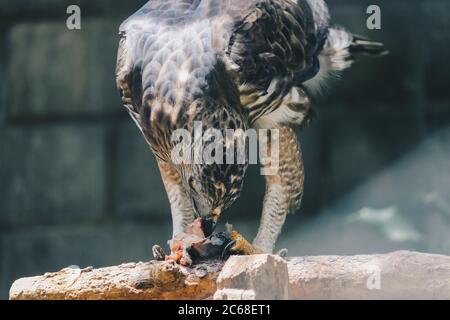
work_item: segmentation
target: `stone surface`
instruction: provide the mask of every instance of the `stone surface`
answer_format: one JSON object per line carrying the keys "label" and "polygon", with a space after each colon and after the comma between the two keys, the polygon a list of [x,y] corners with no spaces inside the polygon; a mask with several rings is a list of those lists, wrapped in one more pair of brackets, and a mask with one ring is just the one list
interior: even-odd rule
{"label": "stone surface", "polygon": [[85,0],[78,0],[75,2],[71,0],[46,0],[42,3],[38,3],[33,0],[22,0],[19,2],[11,2],[7,0],[0,0],[0,16],[2,20],[8,23],[14,23],[21,20],[32,20],[37,18],[42,19],[60,19],[65,22],[67,7],[73,4],[79,5],[82,10],[83,17],[100,16],[119,16],[123,19],[147,2],[147,0],[130,0],[126,1],[116,0],[99,0],[95,1]]}
{"label": "stone surface", "polygon": [[[7,89],[5,85],[7,77],[6,76],[7,65],[6,61],[7,55],[6,50],[0,50],[0,84],[2,84],[0,87],[0,135],[2,129],[6,124],[7,112],[7,108],[2,106],[6,106]],[[7,41],[7,31],[0,27],[0,47],[5,48]]]}
{"label": "stone surface", "polygon": [[207,265],[195,267],[206,269],[207,273],[202,277],[196,276],[196,269],[187,269],[170,262],[159,262],[154,261],[146,263],[129,263],[114,267],[98,269],[79,269],[67,268],[55,273],[47,273],[43,276],[21,279],[15,282],[10,292],[10,299],[18,300],[36,299],[36,294],[40,295],[40,299],[47,300],[75,299],[84,300],[145,299],[176,300],[203,299],[211,297],[215,289],[214,282],[222,265],[221,263],[211,263]]}
{"label": "stone surface", "polygon": [[289,276],[286,262],[282,257],[272,255],[263,254],[251,256],[232,256],[225,264],[217,280],[217,290],[213,299],[220,300],[284,300],[288,299],[288,282]]}
{"label": "stone surface", "polygon": [[140,131],[130,118],[125,124],[121,125],[118,129],[118,136],[114,155],[116,167],[114,171],[115,176],[113,189],[114,195],[114,214],[121,218],[131,218],[150,221],[156,217],[170,221],[170,205],[164,187],[156,160]]}
{"label": "stone surface", "polygon": [[[324,126],[333,126],[334,130],[323,133],[322,142],[326,144],[326,159],[328,171],[325,178],[328,197],[332,198],[344,194],[359,183],[375,175],[388,165],[395,161],[417,145],[420,141],[420,129],[409,125],[414,121],[414,116],[406,112],[390,111],[368,112],[352,111],[348,110],[344,112],[329,113],[320,119]],[[384,112],[390,113],[388,118]],[[383,134],[379,132],[382,126]],[[397,108],[393,104],[392,109]]]}
{"label": "stone surface", "polygon": [[98,269],[86,268],[65,268],[58,272],[16,280],[10,290],[10,299],[198,299],[213,298],[220,299],[332,299],[450,299],[450,257],[414,252],[400,251],[388,254],[351,256],[322,256],[289,258],[287,263],[282,258],[270,255],[258,255],[243,257],[233,257],[225,264],[215,261],[189,268],[184,268],[169,262],[128,263],[117,266]]}
{"label": "stone surface", "polygon": [[105,182],[104,167],[105,161],[104,130],[98,126],[83,125],[79,126],[71,125],[56,125],[47,127],[12,128],[4,129],[0,137],[0,197],[0,224],[11,225],[25,225],[61,223],[69,223],[98,220],[104,214],[105,196]]}
{"label": "stone surface", "polygon": [[68,30],[63,22],[42,22],[22,23],[12,27],[9,36],[10,41],[9,47],[12,52],[8,66],[9,98],[8,102],[10,116],[14,118],[44,117],[57,118],[63,116],[81,116],[101,114],[117,114],[122,110],[119,95],[115,85],[114,76],[118,38],[118,26],[121,22],[116,20],[85,19],[82,25],[82,30]]}
{"label": "stone surface", "polygon": [[448,88],[446,84],[448,78],[447,76],[450,72],[450,66],[447,59],[450,55],[450,48],[448,44],[450,41],[450,34],[446,31],[450,29],[450,21],[447,14],[450,10],[450,2],[443,0],[434,1],[422,3],[420,7],[423,13],[424,18],[422,24],[424,25],[422,29],[421,34],[426,44],[423,46],[422,53],[426,62],[425,69],[425,76],[424,83],[426,96],[431,99],[441,101],[447,101],[447,112],[450,104],[448,97]]}
{"label": "stone surface", "polygon": [[382,255],[341,256],[324,256],[291,258],[288,263],[290,284],[290,299],[354,299],[358,300],[373,299],[450,299],[450,256],[444,256],[405,251],[401,251]]}

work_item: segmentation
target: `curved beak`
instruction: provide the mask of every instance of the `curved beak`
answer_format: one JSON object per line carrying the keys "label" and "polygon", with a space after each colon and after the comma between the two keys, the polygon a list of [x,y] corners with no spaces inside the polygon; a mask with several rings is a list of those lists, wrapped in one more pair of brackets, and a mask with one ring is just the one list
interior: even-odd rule
{"label": "curved beak", "polygon": [[212,212],[211,216],[204,218],[202,218],[201,223],[202,223],[202,227],[205,237],[209,237],[214,231],[221,213],[221,208],[217,208]]}
{"label": "curved beak", "polygon": [[203,232],[204,232],[205,237],[209,237],[214,231],[217,223],[218,222],[213,219],[215,218],[202,218],[201,223]]}

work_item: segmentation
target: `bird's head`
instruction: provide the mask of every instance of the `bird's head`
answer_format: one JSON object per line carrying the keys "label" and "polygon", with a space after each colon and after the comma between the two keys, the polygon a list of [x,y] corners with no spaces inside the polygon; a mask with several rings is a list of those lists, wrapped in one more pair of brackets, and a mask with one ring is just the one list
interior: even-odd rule
{"label": "bird's head", "polygon": [[208,236],[213,232],[217,222],[223,211],[229,207],[240,195],[247,166],[235,164],[212,164],[208,165],[195,165],[191,166],[189,172],[185,172],[185,180],[186,188],[190,197],[195,214],[202,219],[202,225],[205,235]]}
{"label": "bird's head", "polygon": [[[184,188],[191,200],[193,209],[197,217],[202,218],[204,232],[207,237],[212,233],[221,213],[231,205],[239,196],[242,188],[244,176],[248,165],[248,160],[240,161],[237,154],[243,151],[247,157],[247,146],[244,142],[244,152],[239,140],[242,135],[238,134],[246,131],[248,126],[248,117],[246,112],[241,106],[238,89],[220,60],[204,77],[199,76],[199,72],[186,73],[183,78],[201,79],[197,81],[187,81],[179,88],[184,92],[182,101],[184,113],[176,114],[177,128],[181,128],[188,136],[191,163],[179,165],[177,170],[181,177]],[[236,147],[240,145],[241,149],[232,147],[235,159],[229,160],[230,143]],[[197,135],[199,128],[201,132],[200,137]],[[230,131],[235,132],[230,137]],[[199,155],[201,161],[197,160]],[[209,155],[209,159],[205,159]]]}
{"label": "bird's head", "polygon": [[[248,163],[247,152],[249,147],[242,140],[243,133],[247,130],[246,116],[236,109],[225,105],[224,101],[208,99],[203,97],[191,111],[191,117],[188,125],[192,143],[191,148],[192,160],[190,164],[178,167],[182,178],[184,187],[190,197],[194,211],[197,217],[202,218],[204,232],[207,237],[213,232],[216,224],[222,212],[229,207],[240,195]],[[201,136],[197,135],[198,131],[201,131]],[[231,152],[233,156],[229,157]],[[201,159],[197,158],[199,154]]]}

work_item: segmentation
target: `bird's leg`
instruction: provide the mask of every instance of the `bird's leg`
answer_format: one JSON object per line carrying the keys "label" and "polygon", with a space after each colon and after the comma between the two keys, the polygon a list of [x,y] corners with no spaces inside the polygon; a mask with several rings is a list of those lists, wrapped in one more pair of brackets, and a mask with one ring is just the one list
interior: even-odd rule
{"label": "bird's leg", "polygon": [[[265,138],[265,143],[260,143],[260,148],[264,148],[262,155],[267,158],[263,163],[263,169],[271,169],[265,170],[266,188],[262,217],[258,233],[251,245],[242,235],[235,231],[230,232],[230,237],[233,242],[230,252],[233,254],[241,254],[246,255],[262,253],[272,253],[276,241],[280,233],[288,213],[294,211],[300,207],[303,192],[304,174],[303,161],[299,143],[296,135],[293,129],[289,127],[283,127],[278,130],[279,143]],[[281,256],[285,256],[288,250],[284,249],[276,253]],[[277,158],[277,161],[266,161],[274,156]]]}
{"label": "bird's leg", "polygon": [[182,184],[181,178],[175,168],[171,164],[160,161],[158,163],[160,170],[162,179],[170,202],[173,227],[172,239],[173,238],[184,231],[186,227],[194,221],[195,217],[191,202]]}
{"label": "bird's leg", "polygon": [[[302,200],[304,180],[304,170],[302,154],[298,140],[294,130],[290,127],[283,127],[279,129],[279,142],[278,146],[272,141],[267,143],[265,155],[270,155],[273,147],[278,148],[279,152],[278,167],[278,171],[274,174],[265,176],[266,184],[266,189],[261,221],[257,235],[253,242],[253,246],[265,252],[270,253],[273,251],[275,244],[284,224],[286,217],[289,212],[293,212],[299,208]],[[263,168],[270,167],[274,164],[266,163]]]}

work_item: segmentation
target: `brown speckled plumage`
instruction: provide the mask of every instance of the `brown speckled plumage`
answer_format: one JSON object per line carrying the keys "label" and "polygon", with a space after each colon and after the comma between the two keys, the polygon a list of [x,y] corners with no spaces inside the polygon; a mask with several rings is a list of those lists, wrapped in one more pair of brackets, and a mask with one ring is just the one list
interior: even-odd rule
{"label": "brown speckled plumage", "polygon": [[[198,215],[216,219],[239,195],[248,164],[175,165],[171,160],[170,153],[174,145],[170,138],[175,129],[185,128],[192,133],[194,121],[202,121],[204,127],[217,129],[280,128],[280,170],[277,175],[265,177],[267,186],[261,226],[254,244],[267,252],[272,250],[288,212],[298,208],[303,194],[304,171],[300,148],[292,126],[307,123],[311,115],[309,92],[315,92],[328,75],[344,69],[350,65],[353,57],[351,49],[357,40],[344,30],[328,29],[329,11],[322,0],[151,0],[120,26],[121,36],[117,64],[117,83],[122,95],[122,100],[130,115],[140,129],[157,158],[171,205],[175,234]],[[358,51],[369,43],[359,42]]]}

